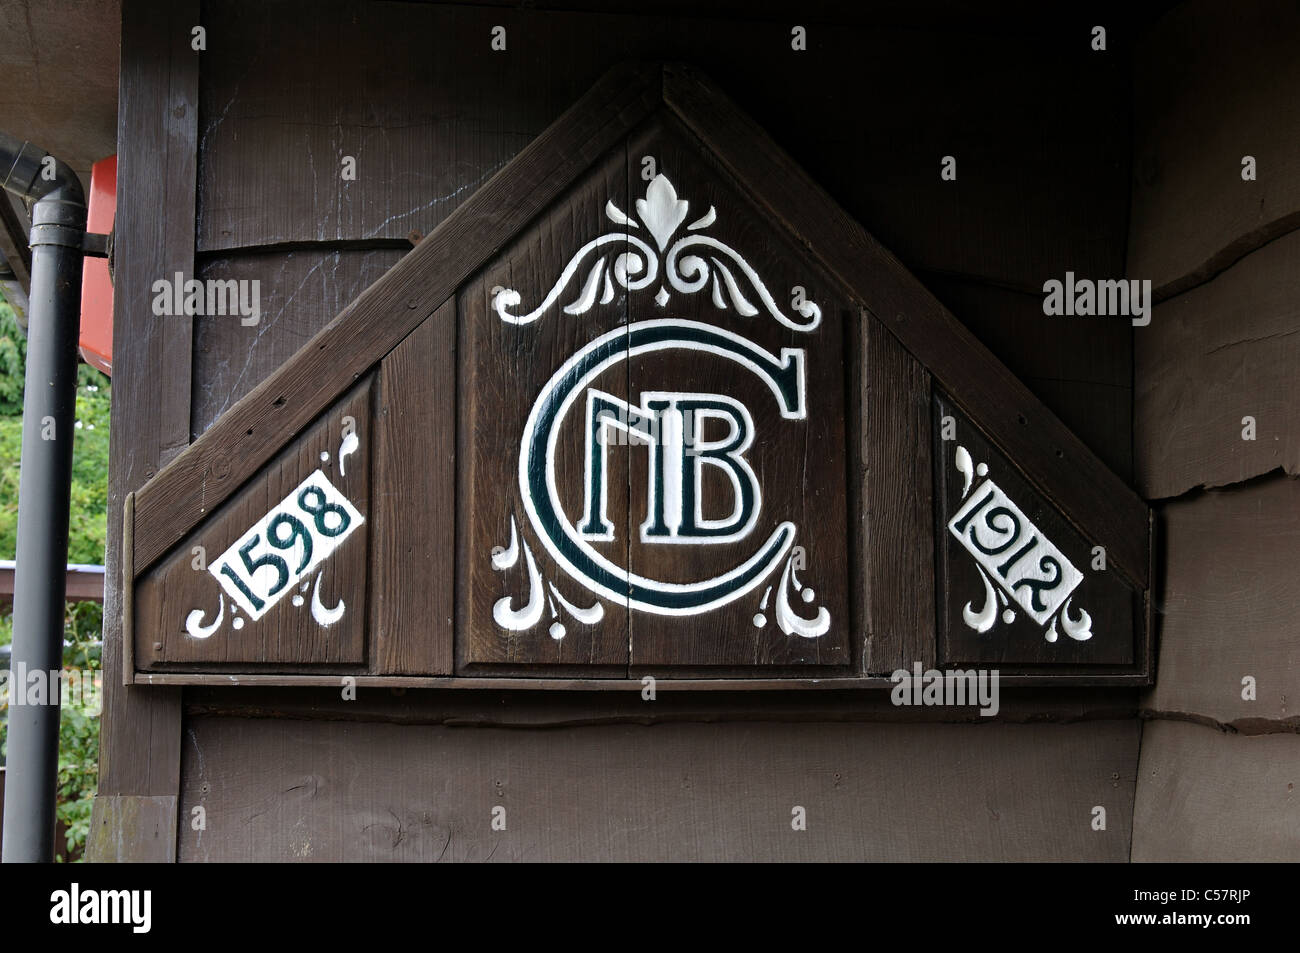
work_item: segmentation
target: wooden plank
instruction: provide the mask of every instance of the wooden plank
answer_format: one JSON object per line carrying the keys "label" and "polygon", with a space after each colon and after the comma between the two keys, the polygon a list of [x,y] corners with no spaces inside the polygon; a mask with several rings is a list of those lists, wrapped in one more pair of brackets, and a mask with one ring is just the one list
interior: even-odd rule
{"label": "wooden plank", "polygon": [[[104,567],[76,565],[69,565],[66,570],[65,581],[66,600],[70,602],[85,601],[102,602],[104,597]],[[0,560],[0,600],[12,600],[14,593],[14,585],[16,568],[13,560]]]}
{"label": "wooden plank", "polygon": [[[371,427],[371,377],[365,378],[293,441],[237,494],[225,501],[166,557],[137,578],[133,593],[135,666],[141,670],[189,665],[235,667],[281,664],[308,667],[330,663],[360,663],[364,660],[372,510],[370,467],[376,439]],[[233,551],[273,511],[276,520],[260,529],[245,561]],[[213,575],[229,567],[228,587]],[[336,500],[341,495],[355,513]],[[235,599],[240,584],[244,599]]]}
{"label": "wooden plank", "polygon": [[[347,726],[348,745],[339,745],[339,728],[327,722],[198,717],[190,721],[181,815],[202,804],[207,810],[208,832],[182,829],[180,855],[186,861],[352,860],[933,861],[1124,861],[1128,858],[1140,725],[1132,720],[1059,725],[851,725],[805,724],[629,725],[530,731],[367,724]],[[928,774],[925,797],[918,797],[915,767],[919,751],[946,769]],[[1106,831],[1092,830],[1093,809],[1107,809]],[[792,830],[793,808],[805,808],[807,830]],[[505,808],[505,831],[491,829],[495,807]],[[582,783],[574,784],[574,765],[583,765]]]}
{"label": "wooden plank", "polygon": [[1148,539],[1134,528],[1147,525],[1147,506],[1047,409],[882,246],[846,214],[787,157],[774,148],[763,131],[687,67],[673,66],[664,72],[664,98],[754,196],[767,205],[873,316],[885,324],[967,413],[975,419],[1040,490],[1049,493],[1088,539],[1105,546],[1113,565],[1143,588],[1147,583]]}
{"label": "wooden plank", "polygon": [[28,224],[16,206],[17,199],[6,192],[0,199],[0,253],[14,274],[14,279],[19,285],[24,293],[30,293],[31,254],[29,246]]}
{"label": "wooden plank", "polygon": [[1029,294],[967,279],[925,272],[918,275],[928,288],[1017,378],[1120,478],[1131,483],[1133,474],[1133,353],[1135,332],[1128,317],[1044,316],[1042,293]]}
{"label": "wooden plank", "polygon": [[[790,50],[789,11],[776,15],[706,6],[671,11],[489,9],[422,4],[369,5],[342,34],[304,2],[267,4],[255,9],[216,1],[203,9],[212,46],[223,54],[205,70],[201,250],[281,247],[288,242],[403,239],[412,228],[427,234],[607,69],[620,62],[663,58],[704,64],[723,87],[872,234],[910,266],[971,275],[1037,293],[1047,275],[1119,276],[1123,272],[1124,226],[1128,209],[1130,71],[1125,49],[1129,11],[1093,12],[1097,20],[1054,26],[1041,9],[973,37],[955,27],[964,14],[930,9],[916,16],[943,22],[940,30],[917,31],[873,6],[869,15],[842,6],[818,22],[814,11],[798,8],[811,40],[808,53]],[[846,121],[842,98],[826,93],[843,85],[846,62],[860,88],[889,90],[873,98],[870,123]],[[1097,55],[1086,43],[1093,22],[1106,23],[1112,53]],[[940,179],[940,158],[951,153],[960,161],[958,182]],[[507,28],[508,52],[488,50],[493,25]],[[342,180],[339,163],[345,154],[358,159],[356,180]],[[1025,123],[1026,116],[1071,116],[1071,122]],[[266,56],[263,37],[275,37],[277,56]]]}
{"label": "wooden plank", "polygon": [[1157,720],[1144,724],[1133,826],[1133,862],[1228,863],[1300,862],[1300,804],[1294,792],[1300,778],[1300,736],[1292,731],[1251,738],[1181,721]]}
{"label": "wooden plank", "polygon": [[177,800],[176,796],[111,796],[101,795],[94,798],[90,827],[85,846],[85,860],[92,863],[169,863],[176,861],[177,829]]}
{"label": "wooden plank", "polygon": [[[341,671],[354,677],[359,687],[391,689],[480,689],[490,691],[604,691],[608,689],[640,693],[647,687],[642,678],[593,678],[590,668],[581,677],[487,676],[462,677],[371,675]],[[864,689],[887,690],[896,686],[887,676],[863,677],[839,674],[819,677],[657,678],[656,684],[661,691],[746,692],[794,691],[799,692],[829,692]],[[136,674],[137,683],[153,685],[300,687],[339,687],[339,675],[264,673],[146,672]],[[1035,675],[1009,674],[1000,677],[1000,684],[1007,688],[1129,688],[1150,685],[1149,675],[1061,672]]]}
{"label": "wooden plank", "polygon": [[453,297],[382,360],[374,408],[374,486],[371,511],[372,566],[375,584],[371,588],[371,638],[374,672],[386,674],[449,674],[453,671],[456,450],[457,389],[456,302]]}
{"label": "wooden plank", "polygon": [[[720,578],[746,564],[784,534],[790,534],[789,556],[777,559],[744,596],[701,614],[672,615],[635,610],[631,616],[632,672],[675,676],[767,673],[778,667],[790,672],[849,668],[853,627],[848,605],[849,571],[846,504],[847,450],[845,431],[847,361],[843,350],[847,327],[857,321],[832,282],[704,151],[699,140],[666,111],[634,134],[628,145],[626,209],[647,228],[647,215],[638,203],[651,201],[646,159],[675,191],[682,218],[678,228],[663,237],[661,253],[679,247],[679,258],[659,257],[661,281],[627,297],[633,329],[654,321],[679,321],[680,335],[690,334],[689,321],[733,334],[777,359],[794,350],[802,364],[797,388],[803,392],[793,405],[783,405],[773,393],[776,384],[706,342],[635,355],[626,364],[632,403],[647,407],[648,395],[685,395],[715,409],[683,418],[682,523],[673,539],[649,536],[651,448],[642,442],[631,447],[629,525],[620,532],[630,573],[656,583],[689,584]],[[746,489],[752,493],[753,520],[730,532],[731,541],[690,538],[685,512],[721,522],[742,509]],[[733,434],[744,448],[741,458],[750,473],[729,474],[725,456],[711,466],[693,462]],[[791,307],[797,289],[820,311],[815,328],[795,329],[814,320]],[[770,313],[745,269],[752,269],[782,317]],[[671,459],[672,434],[660,432],[663,458]],[[691,294],[679,287],[684,277],[703,287]],[[699,256],[705,272],[694,273],[687,256]],[[658,532],[668,534],[667,516]]]}
{"label": "wooden plank", "polygon": [[[191,321],[185,316],[158,319],[152,315],[152,283],[160,278],[193,271],[198,58],[189,45],[190,27],[199,21],[198,2],[156,3],[133,1],[123,4],[118,133],[119,149],[115,287],[115,406],[111,426],[103,661],[105,684],[99,787],[100,795],[175,796],[179,780],[181,732],[180,692],[123,685],[122,513],[123,499],[156,474],[189,442]],[[167,210],[160,226],[159,209]]]}
{"label": "wooden plank", "polygon": [[[1210,281],[1156,307],[1151,326],[1137,330],[1136,351],[1135,438],[1139,487],[1151,499],[1175,496],[1195,487],[1227,485],[1278,469],[1300,474],[1300,403],[1294,368],[1300,363],[1300,234],[1298,230],[1260,249]],[[1254,440],[1242,439],[1246,416],[1255,419]]]}
{"label": "wooden plank", "polygon": [[930,376],[879,322],[862,315],[862,370],[860,388],[862,413],[860,497],[863,503],[858,557],[866,569],[861,586],[864,642],[860,664],[862,674],[889,674],[901,668],[910,671],[916,661],[930,668],[935,659],[935,583]]}
{"label": "wooden plank", "polygon": [[[935,585],[939,595],[939,659],[942,665],[993,667],[1002,672],[1146,672],[1143,663],[1147,632],[1142,595],[1110,567],[1109,552],[1103,569],[1091,544],[1077,533],[1049,501],[1033,490],[1002,455],[994,451],[983,434],[940,393],[935,395],[933,412],[937,551]],[[944,418],[952,419],[951,437],[945,439]],[[953,524],[959,513],[970,517]]]}
{"label": "wooden plank", "polygon": [[136,569],[142,572],[196,524],[205,510],[227,497],[276,452],[286,435],[292,435],[448,299],[469,274],[552,201],[581,172],[619,140],[661,97],[659,70],[646,66],[612,71],[514,160],[510,167],[487,182],[439,228],[312,339],[313,343],[251,392],[175,461],[162,477],[149,483],[137,496]]}
{"label": "wooden plank", "polygon": [[[577,316],[562,310],[579,297],[597,256],[583,262],[579,277],[546,312],[530,323],[507,323],[493,308],[494,289],[509,289],[521,296],[515,314],[528,314],[541,305],[580,247],[607,231],[606,202],[627,208],[625,147],[621,141],[466,286],[458,301],[461,333],[460,472],[458,565],[459,673],[476,672],[539,674],[538,665],[562,674],[587,670],[593,675],[624,675],[629,651],[627,607],[598,599],[575,584],[545,547],[526,511],[520,479],[522,435],[538,397],[561,366],[590,341],[612,332],[620,352],[628,313],[624,295]],[[585,406],[576,406],[556,426],[554,479],[563,512],[576,523],[582,519],[586,455]],[[613,444],[605,454],[609,513],[627,513],[627,445]],[[628,394],[627,364],[619,362],[597,375],[591,385],[625,402]],[[502,626],[496,606],[504,598],[516,612],[537,603],[540,614],[527,625],[523,618]],[[591,544],[604,557],[625,565],[626,536],[621,532],[611,539]],[[555,592],[581,610],[599,604],[601,616],[586,624],[564,608]],[[498,569],[492,557],[516,543],[514,563]],[[607,246],[608,264],[625,252],[621,239]]]}
{"label": "wooden plank", "polygon": [[195,438],[208,429],[227,409],[288,361],[326,324],[401,259],[408,249],[306,249],[275,254],[206,256],[199,269],[200,280],[259,282],[260,314],[258,324],[244,325],[238,316],[199,316],[194,319],[193,371],[194,379],[191,431]]}
{"label": "wooden plank", "polygon": [[[1286,0],[1258,0],[1252,4],[1227,6],[1208,0],[1196,0],[1178,5],[1150,28],[1134,56],[1134,151],[1128,275],[1152,281],[1158,298],[1169,297],[1209,279],[1255,249],[1300,226],[1300,60],[1294,55],[1300,30],[1300,11]],[[1256,158],[1257,179],[1242,181],[1242,161],[1247,154]]]}
{"label": "wooden plank", "polygon": [[331,720],[472,727],[553,728],[621,724],[647,725],[674,722],[859,722],[975,724],[1032,723],[1070,724],[1087,720],[1120,720],[1138,717],[1138,690],[1131,688],[1076,689],[1064,693],[1055,688],[1001,690],[997,714],[985,716],[977,706],[898,706],[887,693],[855,691],[803,692],[661,691],[651,703],[638,692],[504,691],[488,694],[446,690],[395,693],[361,684],[356,699],[340,707],[337,679],[332,687],[300,687],[292,692],[255,685],[216,685],[186,691],[185,717],[217,716],[310,719],[328,709]]}
{"label": "wooden plank", "polygon": [[[1300,481],[1277,476],[1228,490],[1207,492],[1161,507],[1165,560],[1158,678],[1143,703],[1152,712],[1212,721],[1246,733],[1300,727],[1300,643],[1295,636],[1295,607],[1300,597],[1300,582],[1294,570],[1300,555]],[[1254,678],[1255,700],[1243,699],[1243,678]]]}

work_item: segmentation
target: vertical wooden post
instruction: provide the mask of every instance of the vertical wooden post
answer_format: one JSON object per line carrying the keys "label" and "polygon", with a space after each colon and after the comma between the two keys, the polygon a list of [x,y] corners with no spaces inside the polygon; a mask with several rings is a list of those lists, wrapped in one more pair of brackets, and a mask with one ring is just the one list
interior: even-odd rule
{"label": "vertical wooden post", "polygon": [[101,722],[100,779],[86,852],[89,860],[175,861],[180,764],[181,690],[123,685],[122,508],[125,495],[139,488],[189,443],[192,323],[188,316],[155,317],[151,309],[153,281],[194,272],[199,52],[191,48],[191,30],[200,23],[198,1],[127,0],[123,3],[118,128],[118,209],[115,230],[114,409],[112,414],[104,642],[104,709]]}

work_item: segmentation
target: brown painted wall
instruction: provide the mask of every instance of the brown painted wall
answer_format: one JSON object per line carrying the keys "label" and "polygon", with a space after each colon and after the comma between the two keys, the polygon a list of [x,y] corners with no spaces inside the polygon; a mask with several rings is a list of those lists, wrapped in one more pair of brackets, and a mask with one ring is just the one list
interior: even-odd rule
{"label": "brown painted wall", "polygon": [[[1300,17],[1293,3],[1262,2],[1228,8],[1207,1],[1183,4],[1154,25],[1138,48],[1135,82],[1137,108],[1130,274],[1165,290],[1150,326],[1136,331],[1135,461],[1141,492],[1159,500],[1163,554],[1159,596],[1157,685],[1146,694],[1133,849],[1133,860],[1300,860],[1300,646],[1295,619],[1300,595],[1300,486],[1294,479],[1300,433],[1300,392],[1296,384],[1300,315],[1300,66],[1295,56]],[[1258,180],[1241,180],[1244,155],[1257,158]],[[1255,440],[1243,440],[1243,417],[1255,418]],[[1243,678],[1256,682],[1255,699],[1243,699]]]}
{"label": "brown painted wall", "polygon": [[[142,195],[154,171],[195,190],[190,253],[201,276],[261,279],[262,324],[196,317],[191,340],[130,316],[119,322],[119,349],[148,342],[156,353],[138,369],[172,361],[189,396],[150,410],[151,389],[119,387],[113,506],[178,450],[178,419],[193,440],[406,251],[409,232],[428,233],[614,63],[644,56],[699,64],[852,214],[906,263],[1026,384],[1124,478],[1132,476],[1132,331],[1125,320],[1042,317],[1041,284],[1050,277],[1122,275],[1128,202],[1130,76],[1123,28],[1112,30],[1112,53],[1092,55],[1084,28],[1074,35],[1058,24],[965,23],[966,32],[908,23],[883,28],[811,19],[809,53],[791,53],[786,16],[676,18],[395,3],[236,4],[203,3],[209,45],[195,79],[180,53],[173,53],[170,84],[197,103],[195,167],[157,156],[157,109],[126,97],[131,70],[124,72],[123,173]],[[999,718],[951,725],[874,700],[843,725],[845,706],[774,696],[666,717],[636,704],[608,711],[591,695],[460,699],[449,722],[441,698],[413,691],[383,711],[357,718],[347,702],[285,689],[257,696],[238,689],[193,691],[113,687],[103,794],[148,797],[150,832],[175,796],[180,860],[235,859],[1128,859],[1139,739],[1135,691],[1027,695]],[[137,4],[127,3],[123,63],[155,61],[168,42]],[[139,282],[185,251],[189,233],[148,248]],[[492,713],[506,706],[515,725],[566,712],[545,731],[505,730]],[[101,798],[98,820],[128,816],[121,798]],[[507,26],[508,53],[489,52],[489,29]],[[942,156],[958,158],[958,182],[939,180]],[[491,831],[491,807],[507,806],[507,832]],[[808,808],[808,831],[790,830],[793,806]],[[343,155],[357,158],[357,181],[340,179]],[[185,212],[161,204],[167,221],[185,232]],[[125,856],[130,841],[105,841],[104,856]],[[1107,809],[1106,830],[1092,830],[1093,808]],[[206,808],[207,829],[193,829],[192,808]],[[158,421],[141,431],[129,422],[157,411]]]}

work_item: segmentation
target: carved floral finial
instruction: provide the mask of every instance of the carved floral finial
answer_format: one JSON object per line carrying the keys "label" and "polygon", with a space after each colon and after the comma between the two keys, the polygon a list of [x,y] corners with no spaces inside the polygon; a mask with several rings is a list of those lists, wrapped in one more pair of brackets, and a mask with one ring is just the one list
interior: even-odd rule
{"label": "carved floral finial", "polygon": [[[645,197],[636,200],[635,207],[640,223],[625,214],[612,200],[606,201],[605,214],[613,224],[630,230],[610,232],[589,241],[576,252],[539,306],[524,315],[512,312],[523,300],[515,289],[496,288],[491,305],[503,321],[514,324],[530,324],[552,307],[574,278],[590,253],[603,249],[589,270],[576,299],[562,309],[569,315],[585,314],[596,302],[610,304],[618,287],[629,292],[655,287],[654,301],[663,309],[672,298],[668,289],[688,295],[710,287],[713,305],[721,311],[732,307],[742,318],[757,315],[761,309],[749,300],[755,296],[764,310],[786,327],[807,333],[817,327],[821,319],[820,307],[800,293],[791,306],[802,321],[786,314],[776,303],[760,276],[739,253],[720,240],[697,232],[715,223],[718,214],[712,205],[702,217],[686,225],[687,233],[673,240],[689,214],[690,202],[679,198],[675,187],[665,174],[659,173],[648,184]],[[629,231],[644,226],[658,248]]]}
{"label": "carved floral finial", "polygon": [[670,239],[687,216],[689,205],[687,201],[678,199],[675,188],[666,175],[657,174],[648,185],[645,198],[635,200],[636,209],[646,227],[654,237],[661,252],[666,250]]}

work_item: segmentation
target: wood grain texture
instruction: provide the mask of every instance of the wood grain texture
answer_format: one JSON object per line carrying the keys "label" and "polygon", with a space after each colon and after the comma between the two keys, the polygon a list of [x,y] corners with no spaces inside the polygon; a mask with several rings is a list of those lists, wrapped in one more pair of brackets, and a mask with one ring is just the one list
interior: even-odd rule
{"label": "wood grain texture", "polygon": [[[942,393],[936,393],[933,412],[937,550],[935,588],[939,595],[938,658],[943,665],[995,667],[1002,673],[1067,672],[1150,674],[1146,666],[1146,646],[1149,640],[1143,595],[1111,567],[1108,551],[1105,570],[1094,568],[1094,542],[1079,535],[1045,497],[1035,493],[1009,463]],[[1055,617],[1056,642],[1046,641],[1050,623],[1040,624],[1006,595],[1004,574],[998,588],[997,616],[988,632],[979,633],[963,620],[966,608],[978,613],[985,603],[985,581],[974,557],[947,524],[967,501],[982,499],[990,492],[986,480],[996,485],[1037,530],[1031,534],[1010,511],[982,508],[963,532],[978,545],[999,553],[997,563],[1006,558],[1013,579],[1022,571],[1032,580],[1050,580],[1065,570],[1039,566],[1027,569],[1013,560],[1024,537],[1046,539],[1083,575],[1068,604],[1071,619],[1079,622],[1086,611],[1091,619],[1092,637],[1080,642],[1066,635],[1058,613]],[[986,476],[975,473],[967,495],[965,477],[955,466],[959,448],[966,448],[974,466],[986,465]],[[943,417],[953,417],[953,440],[942,440]],[[1032,586],[1020,590],[1022,597],[1034,595]]]}
{"label": "wood grain texture", "polygon": [[[459,565],[459,671],[541,673],[535,666],[608,675],[624,675],[629,655],[627,607],[596,598],[574,582],[544,547],[525,510],[520,482],[522,437],[532,409],[555,372],[589,341],[627,326],[627,299],[622,293],[582,314],[568,314],[562,309],[577,299],[598,256],[590,255],[563,294],[536,320],[522,325],[504,321],[493,309],[493,289],[511,289],[522,297],[514,312],[525,315],[541,304],[582,245],[615,229],[604,213],[607,201],[626,209],[626,148],[621,141],[477,276],[458,297],[464,399],[460,402]],[[580,399],[558,424],[553,466],[561,510],[575,525],[581,522],[584,503],[585,407]],[[605,454],[609,514],[627,514],[629,446],[611,444]],[[513,632],[497,623],[494,609],[502,598],[519,611],[535,596],[546,601],[537,623]],[[627,365],[619,361],[591,380],[591,386],[623,401],[628,397]],[[575,606],[603,605],[603,616],[591,626],[560,612],[552,585]],[[626,565],[626,534],[619,530],[612,539],[591,545],[615,564]],[[491,557],[509,546],[516,538],[519,553],[514,565],[498,571]],[[607,246],[610,264],[627,249],[622,239]],[[530,581],[529,565],[537,566],[543,591],[535,594]]]}
{"label": "wood grain texture", "polygon": [[[1286,477],[1273,477],[1227,490],[1213,491],[1166,504],[1160,511],[1165,561],[1159,598],[1160,642],[1158,678],[1142,704],[1152,712],[1213,721],[1246,733],[1300,728],[1300,640],[1296,639],[1295,607],[1300,601],[1300,581],[1294,569],[1300,558],[1300,482]],[[1255,679],[1256,701],[1244,701],[1242,679],[1248,675]]]}
{"label": "wood grain texture", "polygon": [[[1280,469],[1290,474],[1300,473],[1300,390],[1294,369],[1300,364],[1300,234],[1298,230],[1252,253],[1213,280],[1156,306],[1151,326],[1136,330],[1135,439],[1139,487],[1150,498],[1173,497],[1195,487],[1226,485]],[[1243,417],[1255,419],[1255,440],[1243,439]]]}
{"label": "wood grain texture", "polygon": [[574,178],[634,126],[661,96],[658,71],[645,66],[612,71],[516,158],[509,173],[494,176],[410,254],[327,325],[290,361],[255,388],[138,495],[135,539],[137,572],[143,571],[195,525],[205,509],[228,496],[276,452],[286,436],[294,434],[443,303],[469,275],[546,206]]}
{"label": "wood grain texture", "polygon": [[401,259],[405,251],[389,248],[366,250],[303,249],[275,254],[205,256],[198,273],[202,280],[259,281],[261,314],[257,324],[245,326],[237,316],[199,316],[195,318],[191,431],[196,439],[243,396],[286,363],[326,324]]}
{"label": "wood grain texture", "polygon": [[[895,705],[887,693],[832,689],[815,693],[783,691],[660,691],[652,702],[642,697],[641,691],[498,691],[487,694],[451,690],[359,691],[355,700],[339,707],[337,680],[333,686],[300,687],[295,691],[252,685],[216,685],[186,690],[185,716],[308,719],[326,714],[334,720],[457,727],[562,728],[627,723],[646,725],[674,722],[866,722],[972,724],[1035,723],[1065,724],[1137,718],[1138,689],[1128,688],[1078,689],[1063,693],[1058,687],[1002,690],[996,715],[983,715],[976,706],[940,706],[912,707]],[[371,687],[359,679],[358,688]]]}
{"label": "wood grain texture", "polygon": [[[1245,5],[1226,6],[1207,0],[1195,0],[1177,6],[1153,25],[1139,45],[1134,60],[1134,149],[1128,273],[1131,277],[1151,280],[1158,297],[1167,297],[1205,281],[1247,253],[1300,226],[1300,60],[1294,55],[1300,33],[1300,10],[1286,0],[1263,0]],[[1256,157],[1257,180],[1242,181],[1242,158]]]}
{"label": "wood grain texture", "polygon": [[928,288],[1017,378],[1120,478],[1131,484],[1133,476],[1133,352],[1135,331],[1128,317],[1044,316],[1042,294],[1029,294],[966,279],[924,272],[918,275]]}
{"label": "wood grain texture", "polygon": [[[879,9],[795,7],[811,35],[807,54],[790,50],[790,13],[713,3],[662,9],[509,9],[424,4],[335,2],[265,4],[255,9],[224,0],[203,7],[212,48],[223,52],[204,69],[200,250],[277,247],[291,242],[401,240],[413,228],[427,235],[613,64],[651,58],[699,63],[874,236],[912,267],[975,276],[1032,292],[1067,269],[1097,277],[1121,275],[1128,196],[1130,82],[1126,43],[1128,10],[1089,11],[1107,26],[1112,52],[1097,56],[1086,41],[1092,21],[1071,13],[1067,27],[1044,9],[971,13],[927,7],[900,17]],[[871,95],[871,122],[848,122],[841,90],[846,82]],[[498,23],[508,30],[508,51],[489,50],[490,30]],[[940,180],[941,156],[958,158],[958,181]],[[1003,19],[1016,23],[960,32],[958,22]],[[356,180],[340,178],[342,156],[357,158]],[[916,30],[918,19],[939,27]]]}
{"label": "wood grain texture", "polygon": [[89,831],[85,843],[85,861],[92,863],[175,863],[176,857],[178,816],[176,796],[116,796],[100,795],[94,799]]}
{"label": "wood grain texture", "polygon": [[0,199],[0,253],[14,274],[14,279],[26,295],[30,293],[31,252],[29,246],[29,221],[15,197],[6,192]]}
{"label": "wood grain texture", "polygon": [[1187,722],[1156,720],[1144,725],[1133,824],[1132,861],[1137,862],[1300,862],[1300,757],[1300,734],[1286,733],[1246,737]]}
{"label": "wood grain texture", "polygon": [[769,207],[872,315],[886,325],[967,413],[980,424],[1039,489],[1048,493],[1087,537],[1105,546],[1113,564],[1140,586],[1145,588],[1148,570],[1147,506],[1046,408],[881,245],[848,216],[785,155],[773,147],[764,132],[738,112],[716,87],[700,82],[693,70],[673,65],[664,74],[665,99],[755,197]]}
{"label": "wood grain texture", "polygon": [[[830,628],[822,635],[808,638],[784,631],[777,619],[786,562],[783,558],[747,595],[703,614],[676,616],[634,611],[631,615],[632,672],[674,676],[769,672],[772,668],[848,674],[853,626],[848,604],[847,442],[845,436],[846,381],[850,365],[843,350],[847,328],[855,319],[832,282],[711,158],[697,138],[666,112],[632,135],[628,145],[627,190],[631,201],[647,196],[644,160],[649,156],[687,204],[681,228],[668,240],[674,244],[692,233],[691,225],[713,210],[715,221],[694,231],[704,241],[718,241],[735,250],[755,272],[787,320],[805,321],[791,306],[796,286],[821,310],[820,326],[807,332],[786,327],[766,309],[734,259],[706,244],[684,245],[677,267],[688,278],[685,255],[701,255],[715,283],[688,295],[666,280],[667,257],[660,259],[662,282],[629,295],[629,318],[633,325],[662,319],[702,323],[737,335],[778,358],[789,348],[802,352],[804,420],[786,420],[769,382],[731,360],[700,349],[675,348],[637,356],[628,363],[632,403],[641,405],[647,393],[703,394],[741,402],[752,421],[752,442],[742,455],[757,481],[755,522],[750,532],[737,541],[702,544],[666,543],[644,539],[639,527],[649,520],[649,451],[641,445],[631,447],[627,564],[632,574],[667,583],[689,583],[718,578],[744,564],[788,521],[794,531],[791,579],[784,592],[793,616],[810,621],[826,610]],[[737,493],[722,466],[699,466],[699,510],[704,519],[726,517]],[[725,439],[731,426],[719,418],[692,435],[692,449]],[[746,317],[725,288],[728,273],[755,313]],[[667,298],[661,306],[656,294],[661,286]]]}
{"label": "wood grain texture", "polygon": [[378,375],[378,391],[374,404],[374,469],[371,514],[372,564],[370,591],[372,670],[386,674],[449,674],[453,671],[457,376],[457,327],[455,299],[448,300],[383,360]]}
{"label": "wood grain texture", "polygon": [[934,539],[930,376],[880,323],[864,314],[861,318],[861,449],[859,562],[866,569],[860,581],[864,627],[860,669],[863,674],[889,674],[901,668],[910,671],[917,661],[929,668],[936,660]]}
{"label": "wood grain texture", "polygon": [[[133,0],[122,5],[122,63],[118,115],[119,162],[115,254],[115,407],[111,423],[103,661],[105,684],[99,781],[100,795],[175,796],[179,782],[181,726],[180,691],[123,685],[122,600],[122,506],[126,494],[141,487],[189,443],[191,321],[188,317],[155,318],[151,312],[152,283],[161,277],[193,270],[198,83],[198,58],[189,47],[189,28],[199,20],[198,2],[156,3]],[[160,227],[158,209],[167,210]]]}
{"label": "wood grain texture", "polygon": [[[181,859],[189,861],[254,860],[312,861],[807,860],[1026,860],[1127,861],[1140,725],[1132,720],[1058,725],[947,726],[768,724],[617,726],[531,731],[197,717],[188,724],[182,815],[198,804],[207,808],[207,831],[181,830]],[[921,798],[914,769],[919,750],[944,769],[927,774]],[[1107,808],[1107,831],[1091,830],[1092,809]],[[807,831],[791,830],[792,810],[797,805],[807,813]],[[492,831],[492,808],[505,807],[507,830]]]}
{"label": "wood grain texture", "polygon": [[[365,657],[372,504],[370,467],[376,441],[371,428],[371,378],[367,377],[291,442],[242,489],[219,506],[165,558],[137,578],[133,596],[136,669],[143,670],[193,665],[231,669],[277,664],[309,667],[329,663],[361,663]],[[244,618],[209,570],[224,553],[318,469],[367,521],[350,531],[338,548],[257,619]],[[311,605],[317,594],[323,607],[344,606],[343,618],[328,626],[317,623]],[[213,634],[200,638],[187,632],[187,618],[196,609],[203,610],[202,626],[222,622]],[[347,417],[353,420],[360,447],[345,458],[340,451]],[[303,550],[298,542],[280,554],[291,566]],[[263,542],[253,550],[254,556],[273,551]],[[203,559],[196,567],[195,547],[202,547]],[[316,546],[325,538],[315,534]]]}

